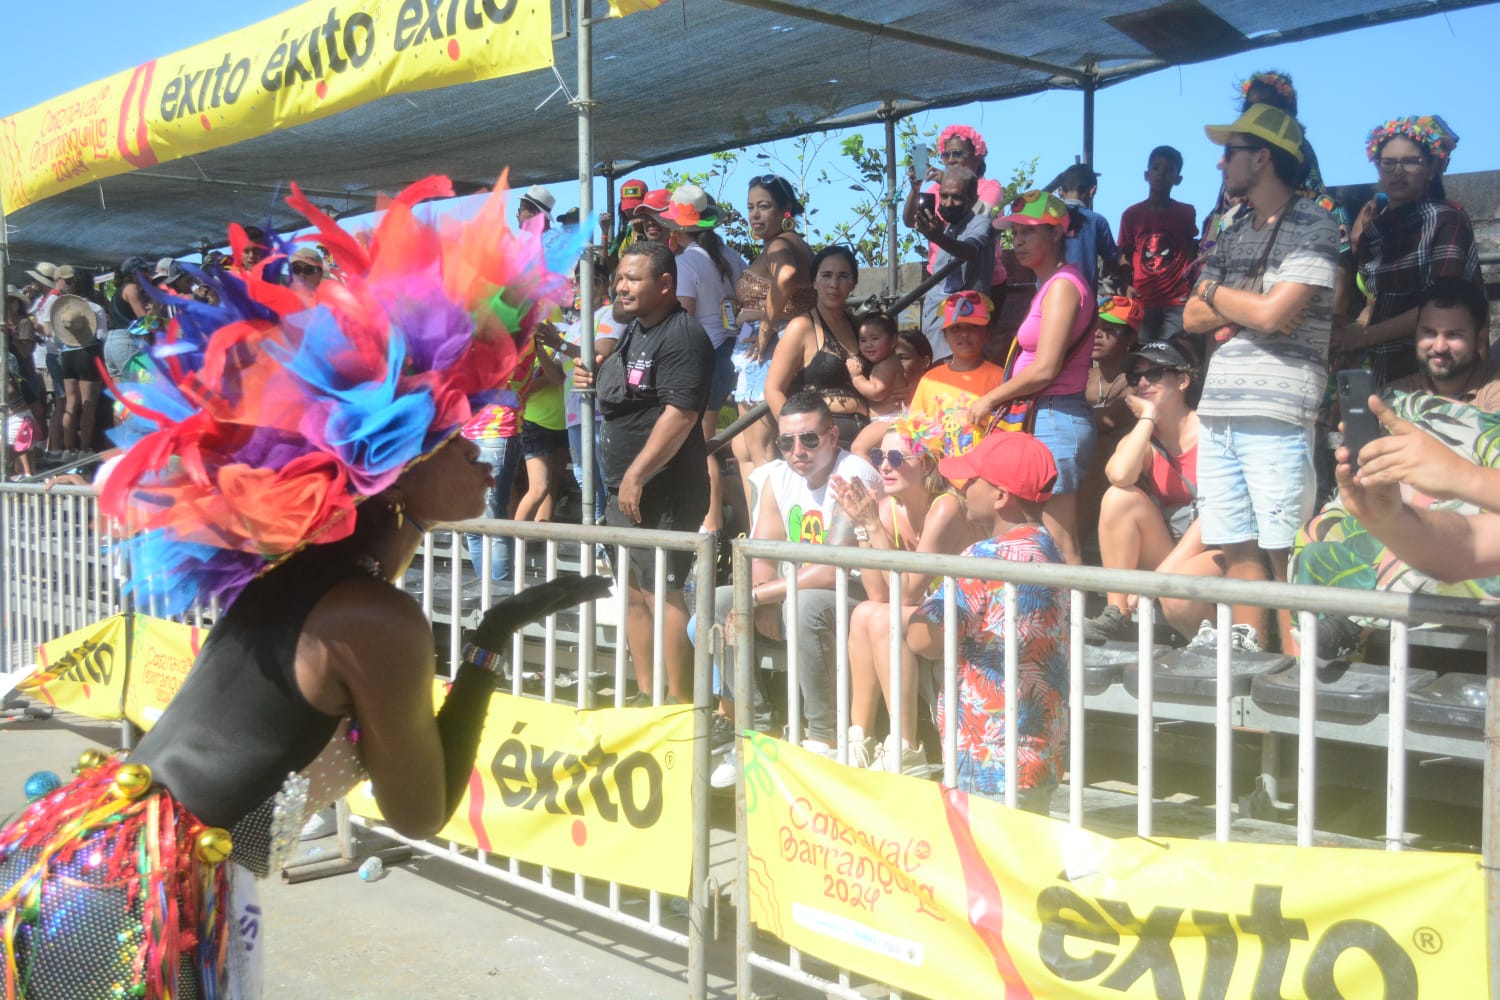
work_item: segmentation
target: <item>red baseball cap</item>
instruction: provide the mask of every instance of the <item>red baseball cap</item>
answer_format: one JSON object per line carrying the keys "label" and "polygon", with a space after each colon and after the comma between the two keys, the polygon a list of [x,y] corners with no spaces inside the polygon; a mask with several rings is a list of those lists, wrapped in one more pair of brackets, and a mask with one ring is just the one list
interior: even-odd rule
{"label": "red baseball cap", "polygon": [[645,194],[641,202],[632,211],[633,215],[639,216],[647,212],[659,215],[669,208],[671,200],[671,192],[666,189],[653,189]]}
{"label": "red baseball cap", "polygon": [[989,434],[964,454],[939,460],[939,472],[950,481],[955,482],[979,478],[1026,501],[1043,502],[1050,498],[1058,473],[1055,461],[1048,447],[1029,434],[1014,432],[997,432]]}
{"label": "red baseball cap", "polygon": [[647,181],[636,178],[624,180],[620,188],[620,195],[619,208],[622,213],[629,214],[643,202],[648,189]]}

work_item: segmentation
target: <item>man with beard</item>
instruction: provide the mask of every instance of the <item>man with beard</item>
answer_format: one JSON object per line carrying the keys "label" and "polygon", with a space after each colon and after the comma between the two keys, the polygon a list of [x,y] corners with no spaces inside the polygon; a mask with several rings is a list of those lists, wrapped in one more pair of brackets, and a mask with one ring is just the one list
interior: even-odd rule
{"label": "man with beard", "polygon": [[[1253,210],[1240,212],[1216,243],[1183,313],[1186,331],[1212,335],[1220,344],[1210,360],[1198,412],[1201,423],[1198,469],[1203,543],[1223,548],[1230,579],[1265,579],[1265,560],[1277,580],[1286,581],[1289,553],[1298,530],[1312,512],[1315,492],[1314,439],[1317,411],[1324,393],[1332,318],[1332,292],[1339,250],[1337,224],[1326,210],[1294,193],[1306,170],[1301,150],[1302,130],[1296,119],[1274,106],[1255,104],[1231,125],[1207,127],[1209,139],[1224,148],[1219,164],[1228,196],[1246,198]],[[1240,606],[1235,613],[1234,645],[1244,651],[1258,651],[1262,614],[1256,607]],[[1290,649],[1290,618],[1283,611],[1282,634]]]}
{"label": "man with beard", "polygon": [[1422,392],[1473,405],[1486,412],[1500,411],[1500,368],[1482,356],[1481,345],[1488,343],[1488,307],[1483,291],[1473,282],[1456,278],[1445,278],[1432,283],[1419,296],[1415,348],[1418,371],[1387,385],[1387,391]]}

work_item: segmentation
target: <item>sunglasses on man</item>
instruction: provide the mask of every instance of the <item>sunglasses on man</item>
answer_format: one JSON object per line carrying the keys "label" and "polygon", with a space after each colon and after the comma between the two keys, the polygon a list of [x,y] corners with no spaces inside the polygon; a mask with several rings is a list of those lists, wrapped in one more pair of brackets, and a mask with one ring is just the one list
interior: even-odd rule
{"label": "sunglasses on man", "polygon": [[795,435],[789,434],[779,435],[776,440],[777,447],[783,454],[792,452],[796,444],[800,443],[805,450],[811,451],[817,448],[821,442],[824,432],[812,431],[806,431]]}

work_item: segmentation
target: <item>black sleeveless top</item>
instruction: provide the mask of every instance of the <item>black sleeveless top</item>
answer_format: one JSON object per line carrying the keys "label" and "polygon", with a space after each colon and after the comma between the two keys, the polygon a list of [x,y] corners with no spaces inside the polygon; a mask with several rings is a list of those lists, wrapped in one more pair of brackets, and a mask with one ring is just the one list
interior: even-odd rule
{"label": "black sleeveless top", "polygon": [[289,773],[299,771],[313,761],[332,737],[342,717],[326,715],[309,705],[295,684],[295,652],[306,618],[316,604],[340,582],[369,575],[342,546],[312,546],[248,585],[211,631],[185,681],[156,724],[130,755],[131,762],[149,765],[154,779],[203,822],[227,828],[275,795]]}
{"label": "black sleeveless top", "polygon": [[815,390],[826,399],[835,398],[847,398],[859,401],[863,399],[855,389],[847,365],[850,354],[823,320],[819,311],[815,308],[809,314],[815,333],[820,339],[817,351],[803,369],[795,374],[787,392],[788,397],[804,389]]}

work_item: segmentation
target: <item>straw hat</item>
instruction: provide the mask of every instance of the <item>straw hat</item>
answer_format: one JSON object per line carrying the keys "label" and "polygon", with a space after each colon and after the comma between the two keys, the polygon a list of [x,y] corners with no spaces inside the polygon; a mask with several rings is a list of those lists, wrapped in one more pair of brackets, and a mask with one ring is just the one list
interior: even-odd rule
{"label": "straw hat", "polygon": [[79,296],[68,294],[57,296],[50,309],[49,321],[53,336],[66,345],[79,348],[88,347],[98,339],[98,321],[90,302]]}

